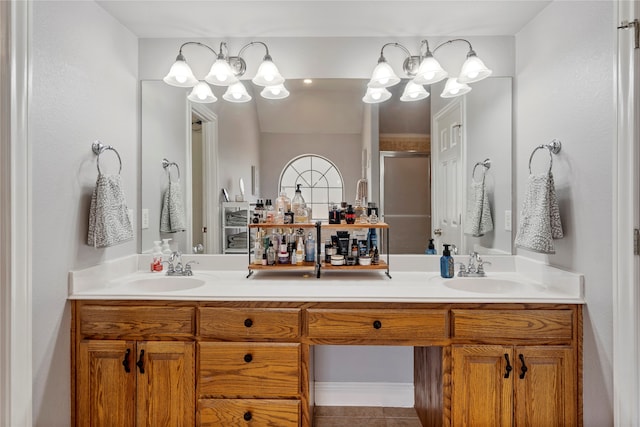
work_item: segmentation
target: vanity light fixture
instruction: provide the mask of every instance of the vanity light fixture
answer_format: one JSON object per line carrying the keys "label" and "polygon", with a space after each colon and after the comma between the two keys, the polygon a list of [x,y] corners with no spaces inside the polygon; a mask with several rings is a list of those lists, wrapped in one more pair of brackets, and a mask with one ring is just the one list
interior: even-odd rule
{"label": "vanity light fixture", "polygon": [[492,71],[488,69],[473,49],[471,43],[465,39],[451,39],[440,44],[431,52],[427,39],[422,41],[420,47],[420,55],[412,55],[406,47],[398,43],[387,43],[382,46],[377,66],[374,70],[365,95],[363,101],[369,103],[378,103],[389,99],[391,95],[371,91],[375,89],[383,89],[398,84],[401,80],[395,73],[384,57],[384,49],[389,46],[397,47],[404,51],[406,55],[403,65],[403,70],[405,74],[412,78],[408,83],[400,99],[402,101],[415,101],[426,98],[429,94],[423,86],[436,83],[450,76],[442,67],[433,55],[442,46],[456,42],[464,42],[468,44],[469,50],[465,61],[458,77],[449,77],[440,97],[447,98],[458,96],[468,93],[471,89],[467,84],[479,81],[491,75]]}
{"label": "vanity light fixture", "polygon": [[[289,94],[284,85],[285,80],[270,56],[268,47],[264,42],[254,41],[244,45],[236,56],[229,56],[226,42],[221,42],[219,52],[205,44],[191,41],[183,43],[180,47],[178,55],[168,74],[163,79],[165,83],[178,87],[193,87],[192,92],[188,95],[188,99],[194,102],[205,103],[215,102],[217,99],[207,83],[218,86],[224,86],[229,87],[222,98],[231,102],[246,102],[252,99],[239,78],[246,73],[246,63],[242,56],[249,47],[256,45],[264,46],[266,52],[256,74],[252,80],[254,84],[265,87],[260,94],[264,97],[270,99],[279,99],[286,98]],[[196,78],[182,53],[184,46],[193,44],[206,48],[214,54],[216,58],[204,80],[200,81]]]}

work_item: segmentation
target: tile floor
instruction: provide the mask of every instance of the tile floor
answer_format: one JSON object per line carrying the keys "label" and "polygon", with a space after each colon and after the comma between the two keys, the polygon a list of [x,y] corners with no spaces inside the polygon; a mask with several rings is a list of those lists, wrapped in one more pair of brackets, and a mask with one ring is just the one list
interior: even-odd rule
{"label": "tile floor", "polygon": [[314,427],[422,427],[414,408],[367,407],[335,407],[320,406],[315,407],[314,418]]}

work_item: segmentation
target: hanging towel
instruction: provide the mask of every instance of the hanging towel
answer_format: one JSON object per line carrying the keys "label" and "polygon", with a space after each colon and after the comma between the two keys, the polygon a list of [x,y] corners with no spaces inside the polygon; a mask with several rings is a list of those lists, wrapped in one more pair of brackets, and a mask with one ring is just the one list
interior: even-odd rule
{"label": "hanging towel", "polygon": [[560,217],[553,176],[550,171],[543,174],[531,174],[528,179],[528,186],[520,217],[519,226],[515,241],[516,246],[531,251],[549,254],[555,254],[553,239],[563,238],[563,232]]}
{"label": "hanging towel", "polygon": [[170,179],[167,189],[164,194],[161,215],[160,232],[169,233],[173,233],[186,230],[186,224],[182,199],[182,193],[179,181],[171,181]]}
{"label": "hanging towel", "polygon": [[91,200],[89,218],[88,244],[97,248],[112,246],[133,239],[133,229],[126,204],[124,195],[121,184],[120,175],[107,175],[99,174]]}
{"label": "hanging towel", "polygon": [[484,174],[481,181],[475,181],[472,176],[471,186],[468,192],[466,216],[464,227],[464,233],[475,237],[479,237],[493,230],[493,223],[490,208],[488,194],[485,184],[485,177]]}

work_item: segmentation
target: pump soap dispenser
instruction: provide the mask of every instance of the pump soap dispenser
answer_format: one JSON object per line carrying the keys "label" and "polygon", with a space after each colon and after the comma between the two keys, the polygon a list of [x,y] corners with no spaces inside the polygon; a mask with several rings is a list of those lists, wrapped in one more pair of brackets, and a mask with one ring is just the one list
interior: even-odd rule
{"label": "pump soap dispenser", "polygon": [[429,239],[429,242],[427,250],[426,249],[425,254],[428,254],[433,255],[437,254],[434,244],[434,239]]}
{"label": "pump soap dispenser", "polygon": [[444,248],[442,257],[440,259],[440,270],[442,278],[454,278],[454,260],[450,252],[449,248],[450,244],[444,244]]}

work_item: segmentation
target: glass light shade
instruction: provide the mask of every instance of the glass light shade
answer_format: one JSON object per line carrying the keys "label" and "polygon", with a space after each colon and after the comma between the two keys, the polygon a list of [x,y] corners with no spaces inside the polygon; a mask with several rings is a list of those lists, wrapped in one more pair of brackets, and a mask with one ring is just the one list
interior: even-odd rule
{"label": "glass light shade", "polygon": [[265,58],[262,63],[261,63],[255,76],[252,80],[253,83],[260,86],[274,86],[282,84],[285,80],[279,72],[279,71],[275,64],[269,59]]}
{"label": "glass light shade", "polygon": [[218,58],[212,65],[210,70],[208,74],[205,78],[205,81],[214,85],[221,86],[228,86],[238,82],[238,80],[235,76],[232,69],[228,62],[224,59]]}
{"label": "glass light shade", "polygon": [[392,86],[400,82],[401,79],[397,76],[390,65],[384,60],[379,61],[372,74],[372,77],[370,81],[367,86],[370,88],[384,88]]}
{"label": "glass light shade", "polygon": [[248,102],[253,98],[247,93],[246,89],[242,83],[239,81],[228,87],[227,91],[223,95],[223,99],[224,99],[230,102],[239,103]]}
{"label": "glass light shade", "polygon": [[261,92],[261,96],[268,99],[283,99],[289,96],[289,91],[285,88],[283,84],[271,86],[266,86]]}
{"label": "glass light shade", "polygon": [[188,99],[193,102],[200,103],[212,103],[217,101],[217,99],[213,93],[210,87],[206,82],[200,81],[194,87],[190,94],[188,95]]}
{"label": "glass light shade", "polygon": [[488,77],[492,74],[492,70],[488,69],[480,58],[479,58],[474,54],[470,54],[467,58],[462,67],[460,75],[457,80],[461,83],[471,83],[476,82]]}
{"label": "glass light shade", "polygon": [[426,85],[435,83],[440,81],[447,77],[448,73],[443,69],[438,61],[433,56],[429,55],[421,62],[413,82],[419,85]]}
{"label": "glass light shade", "polygon": [[379,103],[387,100],[391,97],[391,93],[385,88],[368,88],[366,93],[364,97],[362,98],[363,102],[372,104],[373,103]]}
{"label": "glass light shade", "polygon": [[442,98],[451,98],[463,95],[471,91],[471,87],[463,83],[459,83],[456,78],[449,78],[446,83],[443,91],[441,95]]}
{"label": "glass light shade", "polygon": [[401,101],[408,102],[421,100],[427,98],[429,94],[422,85],[417,84],[412,81],[409,81],[406,86],[400,99]]}
{"label": "glass light shade", "polygon": [[191,69],[182,55],[178,55],[178,57],[171,67],[169,72],[163,79],[164,82],[170,85],[180,87],[192,87],[198,83],[198,82]]}

